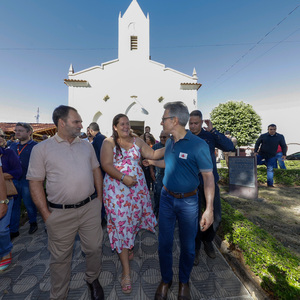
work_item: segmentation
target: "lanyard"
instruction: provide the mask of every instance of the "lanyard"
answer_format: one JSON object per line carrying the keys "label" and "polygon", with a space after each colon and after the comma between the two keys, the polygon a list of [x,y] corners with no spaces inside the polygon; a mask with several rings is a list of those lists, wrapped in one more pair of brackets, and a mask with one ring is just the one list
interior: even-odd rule
{"label": "lanyard", "polygon": [[19,157],[21,155],[22,151],[26,148],[28,144],[26,142],[26,144],[21,150],[20,152],[19,149],[20,144],[18,145],[17,150]]}

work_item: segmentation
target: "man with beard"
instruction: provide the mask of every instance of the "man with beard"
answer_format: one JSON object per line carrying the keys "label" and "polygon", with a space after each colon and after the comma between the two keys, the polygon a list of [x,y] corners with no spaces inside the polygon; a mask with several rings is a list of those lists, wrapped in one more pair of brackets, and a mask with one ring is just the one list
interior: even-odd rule
{"label": "man with beard", "polygon": [[[51,284],[50,299],[67,299],[71,270],[72,255],[75,238],[78,232],[81,242],[81,246],[86,258],[86,269],[85,278],[93,299],[102,300],[104,296],[103,290],[98,280],[101,268],[102,231],[101,222],[102,190],[103,179],[95,153],[91,144],[79,138],[82,127],[82,119],[74,108],[61,105],[54,110],[52,118],[58,130],[55,136],[44,141],[37,146],[32,153],[30,160],[27,178],[30,182],[30,189],[32,197],[46,224],[48,236],[48,248],[50,252],[50,278]],[[44,189],[44,182],[46,178],[47,201]],[[94,193],[96,187],[97,194]]]}

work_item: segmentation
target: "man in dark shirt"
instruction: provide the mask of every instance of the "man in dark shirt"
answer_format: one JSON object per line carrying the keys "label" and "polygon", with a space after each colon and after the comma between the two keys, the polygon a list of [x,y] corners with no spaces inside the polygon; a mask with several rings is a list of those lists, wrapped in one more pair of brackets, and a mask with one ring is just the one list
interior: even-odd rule
{"label": "man in dark shirt", "polygon": [[[209,257],[214,259],[216,256],[212,242],[216,234],[218,228],[221,221],[221,205],[219,189],[218,185],[219,177],[216,164],[215,148],[221,149],[221,150],[226,152],[233,151],[234,147],[234,143],[223,134],[218,132],[213,126],[212,122],[209,120],[204,120],[207,126],[206,129],[202,128],[203,123],[202,114],[200,110],[195,110],[190,113],[189,126],[190,131],[202,139],[208,144],[213,165],[213,173],[215,181],[214,213],[214,222],[209,229],[204,232],[203,233],[198,226],[198,232],[196,238],[196,242],[195,247],[196,253],[194,263],[194,265],[198,265],[199,261],[201,241],[202,241],[204,245],[204,249],[206,253]],[[198,187],[199,214],[199,218],[201,218],[201,207],[205,207],[206,201],[206,196],[205,198],[203,179],[201,173],[199,173],[199,179],[200,183]]]}
{"label": "man in dark shirt", "polygon": [[[106,137],[100,133],[100,129],[98,124],[96,122],[92,122],[89,126],[88,128],[89,132],[93,138],[92,144],[94,148],[97,159],[100,164],[100,153],[102,145],[103,142]],[[102,172],[103,177],[104,175],[105,174],[103,170],[101,170]]]}
{"label": "man in dark shirt", "polygon": [[[156,217],[158,217],[159,213],[159,208],[160,196],[163,185],[164,169],[165,168],[162,168],[150,166],[150,172],[154,185],[154,207],[153,211]],[[166,141],[171,136],[163,131],[162,130],[159,139],[160,137],[160,142],[153,145],[152,149],[155,150],[165,147]]]}
{"label": "man in dark shirt", "polygon": [[[104,170],[101,167],[100,157],[100,153],[102,145],[103,142],[106,137],[100,133],[100,129],[98,124],[96,122],[92,122],[89,126],[88,128],[88,132],[93,138],[92,144],[95,151],[96,156],[98,161],[100,165],[100,169],[102,173],[103,179],[105,175],[105,174]],[[106,217],[105,219],[106,214],[104,204],[102,204],[102,210],[101,214],[102,218],[102,226],[105,226],[106,222]]]}
{"label": "man in dark shirt", "polygon": [[285,142],[284,136],[276,132],[276,125],[271,123],[268,127],[268,132],[264,134],[260,135],[260,136],[256,142],[255,146],[254,153],[257,157],[257,164],[259,165],[266,164],[267,168],[267,183],[268,187],[273,187],[273,177],[274,173],[273,169],[276,163],[276,155],[279,144],[281,146],[283,155],[282,158],[284,161],[286,157],[287,146]]}
{"label": "man in dark shirt", "polygon": [[36,220],[37,216],[37,210],[35,204],[33,203],[29,189],[29,183],[26,177],[27,172],[31,153],[32,149],[37,143],[31,139],[33,131],[31,125],[27,123],[22,123],[20,122],[16,124],[15,131],[15,136],[20,142],[11,144],[10,149],[14,150],[18,156],[20,160],[22,167],[23,172],[21,178],[18,180],[14,180],[14,183],[19,194],[15,197],[12,212],[10,226],[11,239],[19,235],[19,226],[21,210],[21,200],[23,199],[28,215],[30,225],[29,234],[32,234],[37,231],[38,228]]}

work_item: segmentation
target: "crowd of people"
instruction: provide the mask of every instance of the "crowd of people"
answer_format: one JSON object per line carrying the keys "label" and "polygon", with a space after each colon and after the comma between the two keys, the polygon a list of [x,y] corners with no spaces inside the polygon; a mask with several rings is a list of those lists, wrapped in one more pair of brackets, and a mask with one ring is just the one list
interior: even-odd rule
{"label": "crowd of people", "polygon": [[[130,262],[134,257],[135,238],[141,229],[154,232],[159,220],[158,251],[162,279],[154,295],[154,300],[166,299],[173,277],[173,262],[172,251],[175,226],[178,220],[180,243],[179,278],[178,299],[190,300],[189,279],[193,266],[198,265],[201,243],[207,255],[213,260],[216,256],[213,241],[221,220],[221,207],[215,151],[216,148],[230,154],[235,152],[235,141],[217,130],[210,120],[203,120],[202,114],[199,110],[189,111],[183,102],[171,102],[164,105],[164,111],[161,122],[163,128],[157,142],[147,126],[143,135],[139,137],[131,130],[129,118],[124,114],[119,114],[114,117],[112,123],[112,134],[109,138],[101,134],[98,124],[93,122],[88,126],[86,136],[82,137],[82,119],[75,108],[62,105],[55,109],[52,117],[57,130],[56,135],[37,144],[31,138],[33,131],[28,123],[17,123],[15,130],[16,142],[12,142],[7,148],[4,132],[0,131],[0,271],[6,270],[11,262],[12,239],[19,235],[21,200],[25,204],[30,225],[29,234],[36,232],[38,228],[36,219],[38,210],[44,220],[48,237],[48,247],[50,254],[50,299],[67,299],[71,272],[72,253],[76,235],[80,237],[81,245],[86,261],[86,270],[85,277],[92,299],[104,299],[104,291],[98,279],[101,271],[101,265],[103,229],[106,225],[111,249],[118,254],[122,268],[121,289],[126,295],[132,292],[131,281]],[[268,185],[273,185],[271,170],[277,155],[278,145],[284,160],[286,153],[286,147],[283,136],[276,133],[276,125],[270,124],[268,134],[260,136],[254,149],[260,164],[264,158],[268,169]],[[16,192],[8,192],[7,181],[13,181]],[[150,195],[151,188],[153,192],[153,204]],[[184,129],[188,123],[189,130]]]}

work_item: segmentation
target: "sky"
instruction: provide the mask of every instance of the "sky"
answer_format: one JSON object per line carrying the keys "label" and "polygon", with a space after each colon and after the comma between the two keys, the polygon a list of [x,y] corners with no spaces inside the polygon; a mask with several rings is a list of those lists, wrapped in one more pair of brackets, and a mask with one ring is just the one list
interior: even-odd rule
{"label": "sky", "polygon": [[[150,49],[151,59],[191,76],[195,67],[199,81],[202,85],[198,92],[198,107],[207,119],[213,108],[230,100],[250,103],[262,118],[262,132],[266,132],[267,124],[275,123],[280,133],[284,134],[288,143],[299,143],[296,151],[300,151],[300,132],[297,129],[300,112],[300,0],[290,0],[163,0],[139,0],[138,2],[145,14],[150,13]],[[25,0],[16,0],[10,1],[0,0],[0,122],[35,122],[39,107],[39,123],[52,122],[51,117],[54,108],[61,104],[68,105],[68,87],[64,84],[71,62],[75,72],[118,58],[118,21],[119,11],[123,15],[130,4],[132,0]]]}

